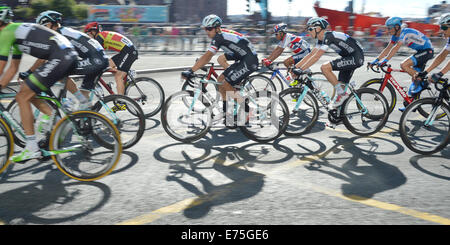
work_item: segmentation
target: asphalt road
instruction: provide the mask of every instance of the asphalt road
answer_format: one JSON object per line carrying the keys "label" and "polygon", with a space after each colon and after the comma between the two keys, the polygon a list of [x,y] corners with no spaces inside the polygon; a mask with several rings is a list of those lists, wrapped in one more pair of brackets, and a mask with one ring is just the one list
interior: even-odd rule
{"label": "asphalt road", "polygon": [[[450,224],[450,146],[431,156],[417,155],[404,146],[397,131],[400,112],[396,109],[391,115],[385,129],[370,137],[357,137],[340,125],[334,130],[325,127],[326,114],[322,113],[312,132],[300,138],[291,138],[283,136],[271,143],[261,144],[248,140],[237,130],[221,129],[212,131],[204,138],[192,144],[180,143],[169,137],[162,128],[159,114],[148,120],[144,136],[136,146],[125,151],[117,168],[109,175],[97,181],[85,183],[70,179],[57,170],[52,162],[39,162],[34,160],[22,165],[12,165],[0,175],[0,225],[34,224],[109,225],[115,224],[176,225],[295,225],[423,225]],[[142,55],[134,66],[135,70],[192,65],[197,55],[153,55]],[[164,87],[166,97],[180,90],[180,72],[142,74],[154,78]],[[358,84],[379,75],[361,68],[355,72],[353,80]],[[408,86],[410,79],[401,73],[395,78],[404,86]],[[33,60],[27,57],[22,64],[21,70],[26,70]],[[393,59],[392,64],[398,67],[403,57]],[[333,58],[327,55],[319,63]],[[319,65],[314,65],[311,70],[318,71]]]}

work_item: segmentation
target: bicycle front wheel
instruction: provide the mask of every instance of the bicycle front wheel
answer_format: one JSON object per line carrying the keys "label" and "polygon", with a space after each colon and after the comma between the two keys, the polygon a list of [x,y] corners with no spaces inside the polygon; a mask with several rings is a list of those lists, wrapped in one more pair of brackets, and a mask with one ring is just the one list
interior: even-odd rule
{"label": "bicycle front wheel", "polygon": [[389,83],[387,83],[383,90],[384,91],[381,91],[381,87],[384,81],[383,80],[379,78],[375,78],[367,81],[361,85],[361,88],[372,88],[377,90],[381,92],[385,97],[388,102],[389,112],[391,114],[395,107],[397,102],[397,98],[395,90],[393,86]]}
{"label": "bicycle front wheel", "polygon": [[348,130],[357,135],[366,136],[376,133],[382,129],[386,123],[389,115],[389,110],[386,98],[377,90],[370,88],[360,88],[353,93],[344,103],[341,108],[344,124]]}
{"label": "bicycle front wheel", "polygon": [[[119,161],[122,153],[122,145],[119,131],[111,121],[104,116],[96,112],[90,111],[78,111],[70,114],[59,121],[55,126],[50,136],[49,147],[52,159],[60,171],[71,178],[82,181],[94,181],[106,176],[111,173]],[[107,147],[102,143],[98,141],[99,136],[104,141],[108,141],[108,147],[110,144],[113,148]]]}
{"label": "bicycle front wheel", "polygon": [[[104,115],[114,123],[120,132],[123,146],[123,149],[127,149],[135,145],[142,137],[144,133],[145,129],[145,117],[144,113],[138,103],[132,99],[128,97],[121,95],[108,95],[101,100],[103,101],[98,101],[92,109]],[[100,136],[98,141],[104,141]],[[104,144],[108,144],[108,142],[104,142]]]}
{"label": "bicycle front wheel", "polygon": [[141,107],[147,119],[155,115],[160,111],[165,99],[164,91],[160,84],[155,80],[151,78],[145,77],[140,77],[128,83],[125,89],[125,95],[131,98],[137,102]]}
{"label": "bicycle front wheel", "polygon": [[[169,97],[164,104],[161,113],[161,122],[164,129],[169,136],[178,141],[189,143],[198,140],[207,134],[212,124],[212,116],[211,107],[204,104],[202,95],[195,99],[193,91],[181,91]],[[185,104],[186,100],[190,102],[189,106]]]}
{"label": "bicycle front wheel", "polygon": [[[435,153],[441,150],[449,144],[450,138],[450,117],[449,115],[450,109],[448,105],[444,103],[437,105],[435,104],[436,98],[425,98],[412,102],[403,113],[400,119],[400,124],[399,128],[402,141],[409,149],[417,153],[426,155]],[[419,112],[419,108],[428,113],[426,117]]]}
{"label": "bicycle front wheel", "polygon": [[0,173],[4,171],[8,166],[10,162],[10,157],[13,155],[14,151],[14,141],[12,131],[5,121],[1,118],[0,119]]}

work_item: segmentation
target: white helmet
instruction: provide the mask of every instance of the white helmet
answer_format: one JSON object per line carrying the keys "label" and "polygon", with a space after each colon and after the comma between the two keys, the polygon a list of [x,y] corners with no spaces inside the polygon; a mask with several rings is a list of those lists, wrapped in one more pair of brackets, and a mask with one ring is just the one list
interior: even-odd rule
{"label": "white helmet", "polygon": [[202,22],[202,27],[218,27],[222,25],[222,21],[221,18],[216,15],[212,14],[205,17]]}
{"label": "white helmet", "polygon": [[1,6],[0,9],[0,21],[2,21],[4,23],[9,23],[14,15],[10,7],[5,6]]}
{"label": "white helmet", "polygon": [[440,25],[450,25],[450,13],[445,13],[447,14],[443,14],[439,20],[438,23]]}

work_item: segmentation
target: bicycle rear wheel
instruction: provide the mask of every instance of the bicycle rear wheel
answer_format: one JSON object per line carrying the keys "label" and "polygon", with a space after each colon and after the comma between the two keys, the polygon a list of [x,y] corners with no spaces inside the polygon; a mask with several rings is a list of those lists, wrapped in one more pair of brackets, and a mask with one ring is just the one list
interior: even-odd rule
{"label": "bicycle rear wheel", "polygon": [[151,117],[158,113],[161,109],[163,102],[164,104],[165,96],[164,91],[160,84],[155,80],[151,78],[145,77],[140,77],[128,83],[125,89],[125,95],[131,98],[137,102],[141,107],[146,117],[147,118]]}
{"label": "bicycle rear wheel", "polygon": [[8,166],[10,162],[10,157],[13,155],[14,151],[14,140],[12,135],[12,131],[7,123],[1,118],[0,119],[0,173],[4,171]]}
{"label": "bicycle rear wheel", "polygon": [[345,101],[341,108],[341,112],[344,124],[348,130],[357,135],[366,136],[376,133],[382,129],[386,123],[389,115],[389,110],[386,98],[377,90],[370,88],[360,88],[354,93]]}
{"label": "bicycle rear wheel", "polygon": [[[195,99],[193,91],[181,91],[174,94],[169,97],[164,104],[161,111],[161,122],[164,129],[169,136],[178,141],[189,143],[198,140],[207,134],[212,124],[212,117],[211,106],[204,106],[202,95]],[[192,102],[188,107],[185,103],[185,101]]]}
{"label": "bicycle rear wheel", "polygon": [[240,106],[238,117],[238,125],[241,131],[247,138],[260,143],[265,143],[277,139],[280,135],[284,133],[289,122],[289,110],[284,100],[275,93],[271,93],[270,91],[265,91],[261,92],[258,92],[245,98],[245,102],[249,108],[249,112],[245,112],[245,106]]}
{"label": "bicycle rear wheel", "polygon": [[286,129],[284,134],[287,136],[299,136],[311,130],[314,125],[318,119],[319,115],[319,108],[318,103],[314,96],[308,91],[302,101],[298,108],[295,108],[298,101],[303,92],[303,88],[296,87],[294,88],[290,88],[285,90],[280,93],[280,97],[284,100],[288,107],[289,111],[289,123]]}
{"label": "bicycle rear wheel", "polygon": [[259,92],[264,91],[276,92],[276,87],[272,81],[268,78],[265,76],[259,74],[255,75],[252,75],[243,81],[241,90],[243,87],[245,91],[250,94],[255,94],[258,90]]}
{"label": "bicycle rear wheel", "polygon": [[[128,97],[121,95],[108,95],[101,100],[106,105],[103,105],[100,100],[94,105],[93,110],[98,112],[102,114],[112,121],[116,126],[120,132],[123,146],[123,149],[127,149],[135,145],[142,137],[144,133],[145,129],[145,117],[144,113],[138,103],[132,99]],[[102,138],[98,138],[99,141],[103,141]],[[104,142],[104,144],[108,144],[108,142]]]}
{"label": "bicycle rear wheel", "polygon": [[[111,173],[119,161],[122,153],[122,145],[119,131],[111,121],[104,116],[96,112],[90,111],[77,111],[66,116],[57,123],[51,134],[49,144],[49,149],[52,154],[52,159],[60,171],[71,178],[82,181],[94,181],[106,176]],[[104,141],[108,141],[108,145],[114,146],[112,148],[106,147],[103,143],[98,141],[99,136]]]}
{"label": "bicycle rear wheel", "polygon": [[[435,105],[436,98],[425,98],[412,102],[406,109],[401,116],[399,129],[401,138],[404,144],[411,150],[417,153],[426,155],[435,153],[441,150],[449,144],[450,138],[450,117],[449,115],[450,109],[448,105],[444,103],[439,105]],[[420,108],[427,112],[428,116],[433,110],[435,110],[431,118],[423,116],[418,110]]]}

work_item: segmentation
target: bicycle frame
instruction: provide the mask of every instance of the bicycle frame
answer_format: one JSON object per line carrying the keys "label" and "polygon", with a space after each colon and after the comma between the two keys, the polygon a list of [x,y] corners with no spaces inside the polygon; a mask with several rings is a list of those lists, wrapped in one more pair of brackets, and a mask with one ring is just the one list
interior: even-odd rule
{"label": "bicycle frame", "polygon": [[399,84],[392,75],[391,73],[394,71],[395,72],[400,72],[407,73],[403,70],[399,69],[394,69],[389,65],[386,71],[383,70],[385,73],[383,80],[383,82],[379,90],[381,93],[384,90],[387,84],[387,83],[391,83],[398,92],[407,103],[410,104],[414,99],[414,98],[409,96],[405,90]]}

